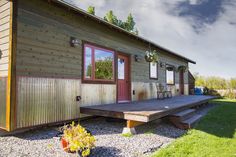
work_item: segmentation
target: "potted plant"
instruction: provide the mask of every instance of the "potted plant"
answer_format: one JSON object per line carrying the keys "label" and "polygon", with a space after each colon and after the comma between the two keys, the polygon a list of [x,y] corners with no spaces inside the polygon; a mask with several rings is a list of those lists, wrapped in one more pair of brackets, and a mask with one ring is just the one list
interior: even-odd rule
{"label": "potted plant", "polygon": [[159,58],[158,59],[157,51],[155,50],[153,51],[146,51],[145,60],[148,62],[157,62]]}
{"label": "potted plant", "polygon": [[78,124],[77,126],[73,121],[72,124],[64,126],[62,138],[61,136],[61,143],[63,148],[66,152],[77,153],[81,157],[86,157],[90,155],[91,149],[95,147],[95,140],[94,136],[93,136],[81,126]]}
{"label": "potted plant", "polygon": [[187,68],[186,66],[180,66],[178,67],[178,71],[179,73],[182,69],[183,72],[186,72]]}

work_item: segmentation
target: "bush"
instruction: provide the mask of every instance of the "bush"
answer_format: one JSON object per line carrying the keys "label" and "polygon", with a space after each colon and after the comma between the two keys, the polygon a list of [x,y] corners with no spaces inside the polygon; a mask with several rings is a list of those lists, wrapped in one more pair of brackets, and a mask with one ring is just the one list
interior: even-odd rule
{"label": "bush", "polygon": [[227,98],[232,99],[236,99],[236,94],[233,90],[229,90],[225,93],[224,97]]}
{"label": "bush", "polygon": [[90,152],[91,149],[94,148],[95,144],[95,140],[94,136],[93,136],[81,126],[79,124],[77,125],[76,126],[74,122],[71,123],[73,124],[65,126],[64,129],[62,138],[67,142],[68,142],[68,145],[66,149],[67,149],[71,152],[76,152],[80,154],[84,157],[89,156]]}
{"label": "bush", "polygon": [[203,92],[204,95],[208,95],[221,97],[221,96],[217,91],[213,89],[209,89],[206,87],[204,87]]}

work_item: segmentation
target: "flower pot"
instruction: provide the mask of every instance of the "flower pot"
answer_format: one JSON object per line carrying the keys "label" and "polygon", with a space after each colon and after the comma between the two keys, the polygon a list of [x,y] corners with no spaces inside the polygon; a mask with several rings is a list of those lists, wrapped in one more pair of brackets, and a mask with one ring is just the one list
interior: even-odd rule
{"label": "flower pot", "polygon": [[69,144],[62,136],[61,140],[61,144],[64,151],[69,152]]}
{"label": "flower pot", "polygon": [[148,62],[152,62],[153,60],[153,58],[151,57],[145,56],[145,60]]}

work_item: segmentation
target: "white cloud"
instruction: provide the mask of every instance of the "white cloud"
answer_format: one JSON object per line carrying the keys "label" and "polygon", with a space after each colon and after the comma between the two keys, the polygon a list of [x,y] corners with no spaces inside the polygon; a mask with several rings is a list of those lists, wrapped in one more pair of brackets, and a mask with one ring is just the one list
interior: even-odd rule
{"label": "white cloud", "polygon": [[[180,54],[197,61],[197,65],[191,65],[191,70],[194,72],[198,72],[203,75],[215,75],[225,77],[236,77],[236,69],[235,71],[236,63],[236,4],[232,2],[230,3],[223,3],[224,12],[222,12],[214,23],[210,24],[205,24],[201,31],[197,33],[192,26],[196,22],[193,18],[185,17],[181,17],[173,14],[173,12],[178,12],[175,7],[177,3],[187,1],[185,0],[173,0],[169,1],[155,0],[144,1],[138,0],[118,0],[120,1],[102,0],[95,1],[91,0],[83,0],[79,1],[73,0],[67,0],[85,10],[90,4],[96,7],[96,15],[103,17],[108,10],[112,9],[119,18],[125,19],[129,12],[130,12],[134,15],[140,35]],[[188,2],[192,5],[196,5],[206,0],[189,0]]]}

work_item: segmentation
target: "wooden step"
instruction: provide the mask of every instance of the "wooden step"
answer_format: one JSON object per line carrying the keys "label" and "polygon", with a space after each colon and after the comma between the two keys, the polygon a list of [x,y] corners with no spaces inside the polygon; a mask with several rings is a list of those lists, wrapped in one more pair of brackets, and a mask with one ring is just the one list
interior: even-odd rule
{"label": "wooden step", "polygon": [[196,124],[202,117],[203,116],[199,114],[195,114],[195,115],[188,119],[187,119],[180,123],[181,126],[182,124],[182,127],[180,128],[185,129],[189,129],[193,127],[195,123]]}
{"label": "wooden step", "polygon": [[178,112],[168,116],[171,121],[175,121],[180,122],[187,119],[193,115],[196,110],[194,109],[186,109],[188,110],[184,110],[180,112]]}

